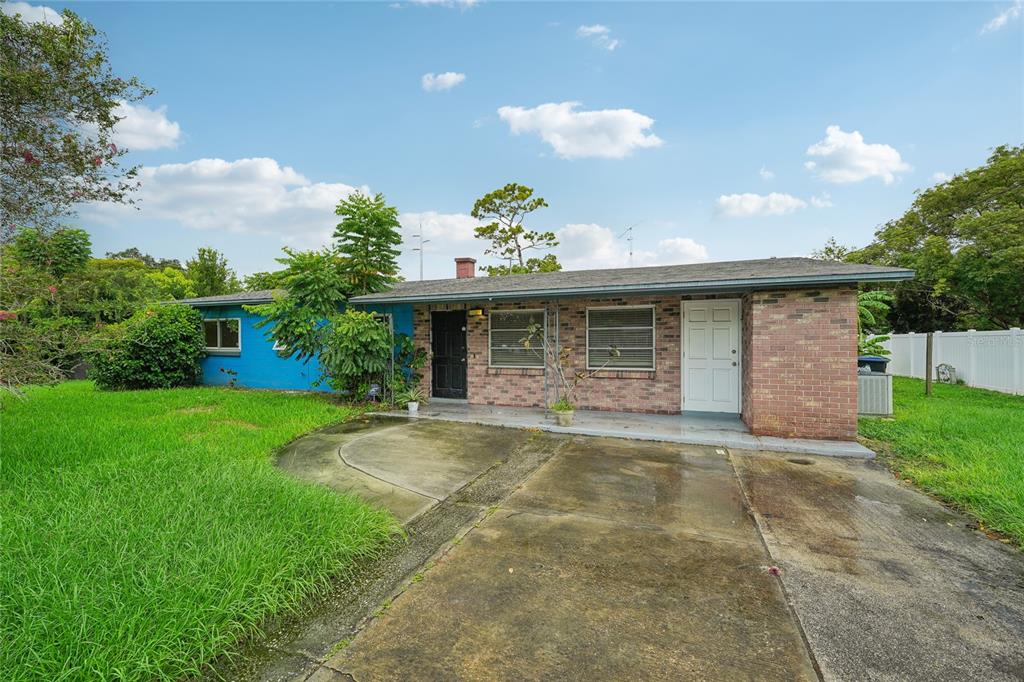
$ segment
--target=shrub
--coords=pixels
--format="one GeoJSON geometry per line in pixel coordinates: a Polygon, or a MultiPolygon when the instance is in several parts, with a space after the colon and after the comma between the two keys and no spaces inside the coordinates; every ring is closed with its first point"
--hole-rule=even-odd
{"type": "Polygon", "coordinates": [[[321,368],[329,385],[336,391],[354,391],[362,395],[361,385],[368,385],[375,380],[383,384],[385,370],[389,367],[392,355],[392,334],[388,327],[373,313],[349,309],[330,318],[326,327],[325,346],[319,357],[321,368]]]}
{"type": "Polygon", "coordinates": [[[201,316],[197,310],[185,305],[162,305],[141,310],[125,322],[111,327],[102,349],[95,354],[93,376],[98,386],[108,390],[127,389],[168,388],[195,384],[200,372],[199,361],[203,355],[204,341],[201,316]]]}

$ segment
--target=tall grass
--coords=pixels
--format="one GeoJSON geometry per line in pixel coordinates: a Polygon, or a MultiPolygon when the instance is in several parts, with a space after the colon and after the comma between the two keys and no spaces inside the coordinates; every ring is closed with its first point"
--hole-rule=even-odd
{"type": "Polygon", "coordinates": [[[88,382],[72,382],[54,387],[31,389],[24,400],[5,398],[0,433],[0,669],[4,679],[174,679],[198,671],[203,663],[227,650],[239,637],[254,633],[261,619],[293,608],[301,599],[326,589],[331,578],[346,573],[359,558],[378,553],[396,529],[393,517],[356,499],[294,480],[273,468],[269,454],[299,434],[351,415],[320,397],[206,388],[112,393],[99,392],[88,382]]]}
{"type": "Polygon", "coordinates": [[[901,475],[977,517],[983,525],[1011,536],[1019,546],[1024,547],[1024,398],[961,386],[935,384],[932,398],[925,398],[922,380],[895,377],[894,382],[895,419],[861,418],[859,428],[862,436],[885,442],[890,466],[901,475]]]}

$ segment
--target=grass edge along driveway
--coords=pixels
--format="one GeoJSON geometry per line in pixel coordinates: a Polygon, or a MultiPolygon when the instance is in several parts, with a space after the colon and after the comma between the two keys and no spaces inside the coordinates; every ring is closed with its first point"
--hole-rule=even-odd
{"type": "Polygon", "coordinates": [[[881,445],[881,457],[896,473],[979,520],[982,528],[992,529],[1010,537],[1018,547],[1024,548],[1024,396],[1016,396],[957,385],[935,384],[932,397],[925,397],[923,380],[894,377],[894,415],[893,419],[864,417],[859,420],[860,435],[881,445]]]}
{"type": "Polygon", "coordinates": [[[263,618],[286,611],[324,589],[362,558],[378,554],[399,529],[391,516],[352,497],[294,480],[274,468],[269,455],[296,436],[356,414],[319,396],[204,388],[107,393],[96,390],[90,382],[70,382],[56,386],[29,389],[26,399],[3,396],[0,435],[0,667],[6,679],[175,679],[198,672],[203,664],[231,647],[240,637],[254,634],[263,618]]]}

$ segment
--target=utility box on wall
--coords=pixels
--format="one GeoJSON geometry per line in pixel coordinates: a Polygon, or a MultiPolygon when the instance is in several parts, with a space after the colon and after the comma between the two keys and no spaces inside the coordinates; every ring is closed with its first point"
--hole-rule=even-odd
{"type": "Polygon", "coordinates": [[[872,372],[871,374],[858,374],[858,414],[864,415],[891,416],[893,411],[892,386],[892,375],[872,372]]]}

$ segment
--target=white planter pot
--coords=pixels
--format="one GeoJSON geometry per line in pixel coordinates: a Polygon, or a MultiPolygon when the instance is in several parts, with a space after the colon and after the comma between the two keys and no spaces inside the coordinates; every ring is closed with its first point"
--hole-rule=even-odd
{"type": "Polygon", "coordinates": [[[419,402],[413,402],[407,403],[407,408],[410,415],[414,415],[418,414],[419,402]]]}
{"type": "Polygon", "coordinates": [[[566,427],[571,426],[573,421],[574,411],[554,411],[556,422],[559,426],[566,427]]]}

